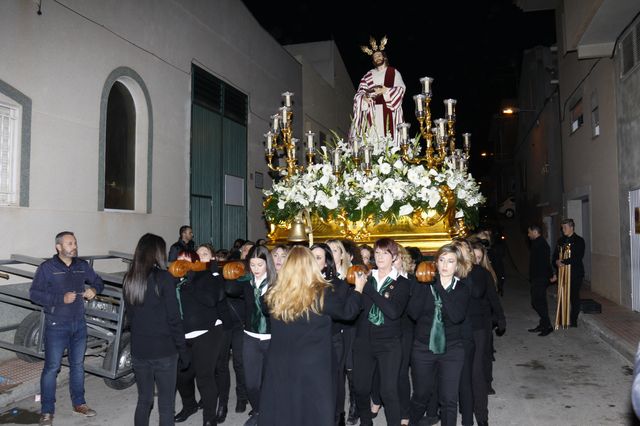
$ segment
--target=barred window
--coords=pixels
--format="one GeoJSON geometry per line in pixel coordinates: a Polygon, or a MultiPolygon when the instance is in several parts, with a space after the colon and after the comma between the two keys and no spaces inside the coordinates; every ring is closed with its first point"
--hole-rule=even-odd
{"type": "Polygon", "coordinates": [[[0,102],[0,206],[17,206],[19,198],[20,153],[20,137],[19,133],[20,113],[20,109],[18,106],[0,102]]]}

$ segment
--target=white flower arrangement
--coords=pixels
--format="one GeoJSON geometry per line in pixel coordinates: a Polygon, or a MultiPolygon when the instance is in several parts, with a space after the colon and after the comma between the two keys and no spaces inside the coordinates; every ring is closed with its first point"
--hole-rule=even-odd
{"type": "MultiPolygon", "coordinates": [[[[446,201],[441,199],[440,186],[447,185],[456,196],[456,217],[464,217],[467,226],[478,225],[478,208],[485,200],[475,179],[464,169],[454,169],[447,160],[440,169],[428,169],[422,164],[416,165],[403,161],[400,149],[389,137],[366,141],[371,145],[371,170],[368,174],[355,164],[352,148],[342,140],[336,143],[335,149],[339,150],[342,166],[339,175],[335,174],[325,147],[321,149],[322,162],[308,166],[300,173],[274,183],[271,190],[263,190],[266,198],[264,205],[266,220],[271,223],[283,223],[291,221],[302,207],[326,220],[344,213],[348,220],[357,221],[371,216],[376,224],[382,219],[395,224],[400,217],[412,214],[416,210],[426,211],[434,209],[443,214],[446,201]]],[[[418,147],[415,141],[410,145],[410,152],[416,152],[418,147]]]]}

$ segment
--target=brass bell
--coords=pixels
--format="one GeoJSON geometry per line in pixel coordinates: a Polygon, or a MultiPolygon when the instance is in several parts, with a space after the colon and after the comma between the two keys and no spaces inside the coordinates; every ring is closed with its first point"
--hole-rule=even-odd
{"type": "Polygon", "coordinates": [[[309,241],[309,245],[313,245],[313,231],[312,231],[310,215],[306,209],[302,209],[294,218],[289,231],[288,237],[288,241],[292,243],[299,243],[309,241]]]}

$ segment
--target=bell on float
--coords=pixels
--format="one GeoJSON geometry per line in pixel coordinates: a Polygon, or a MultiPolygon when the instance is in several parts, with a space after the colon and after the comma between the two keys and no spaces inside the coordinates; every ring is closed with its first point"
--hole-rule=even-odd
{"type": "Polygon", "coordinates": [[[313,243],[313,238],[311,222],[310,216],[307,210],[303,208],[294,218],[289,231],[288,237],[288,241],[292,243],[300,243],[308,241],[311,246],[313,243]]]}

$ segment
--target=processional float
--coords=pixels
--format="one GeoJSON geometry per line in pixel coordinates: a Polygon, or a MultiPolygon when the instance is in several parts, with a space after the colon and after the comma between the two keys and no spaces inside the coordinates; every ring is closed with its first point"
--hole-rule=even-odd
{"type": "Polygon", "coordinates": [[[466,235],[469,226],[478,225],[478,208],[484,201],[478,184],[466,169],[470,154],[470,133],[463,133],[461,147],[457,147],[455,128],[456,116],[456,99],[444,99],[446,116],[432,121],[430,105],[432,98],[432,77],[421,78],[422,93],[414,96],[415,112],[420,128],[415,138],[409,137],[410,123],[401,123],[396,127],[397,137],[373,135],[365,128],[346,141],[338,137],[317,143],[314,132],[304,133],[303,148],[306,165],[298,160],[299,139],[292,136],[292,92],[282,93],[282,105],[270,120],[270,129],[265,135],[265,154],[268,167],[274,176],[273,187],[264,191],[264,216],[269,226],[269,245],[307,241],[310,234],[317,242],[332,239],[350,239],[358,243],[370,243],[382,237],[392,238],[402,245],[417,247],[424,252],[434,252],[453,237],[466,235]]]}

